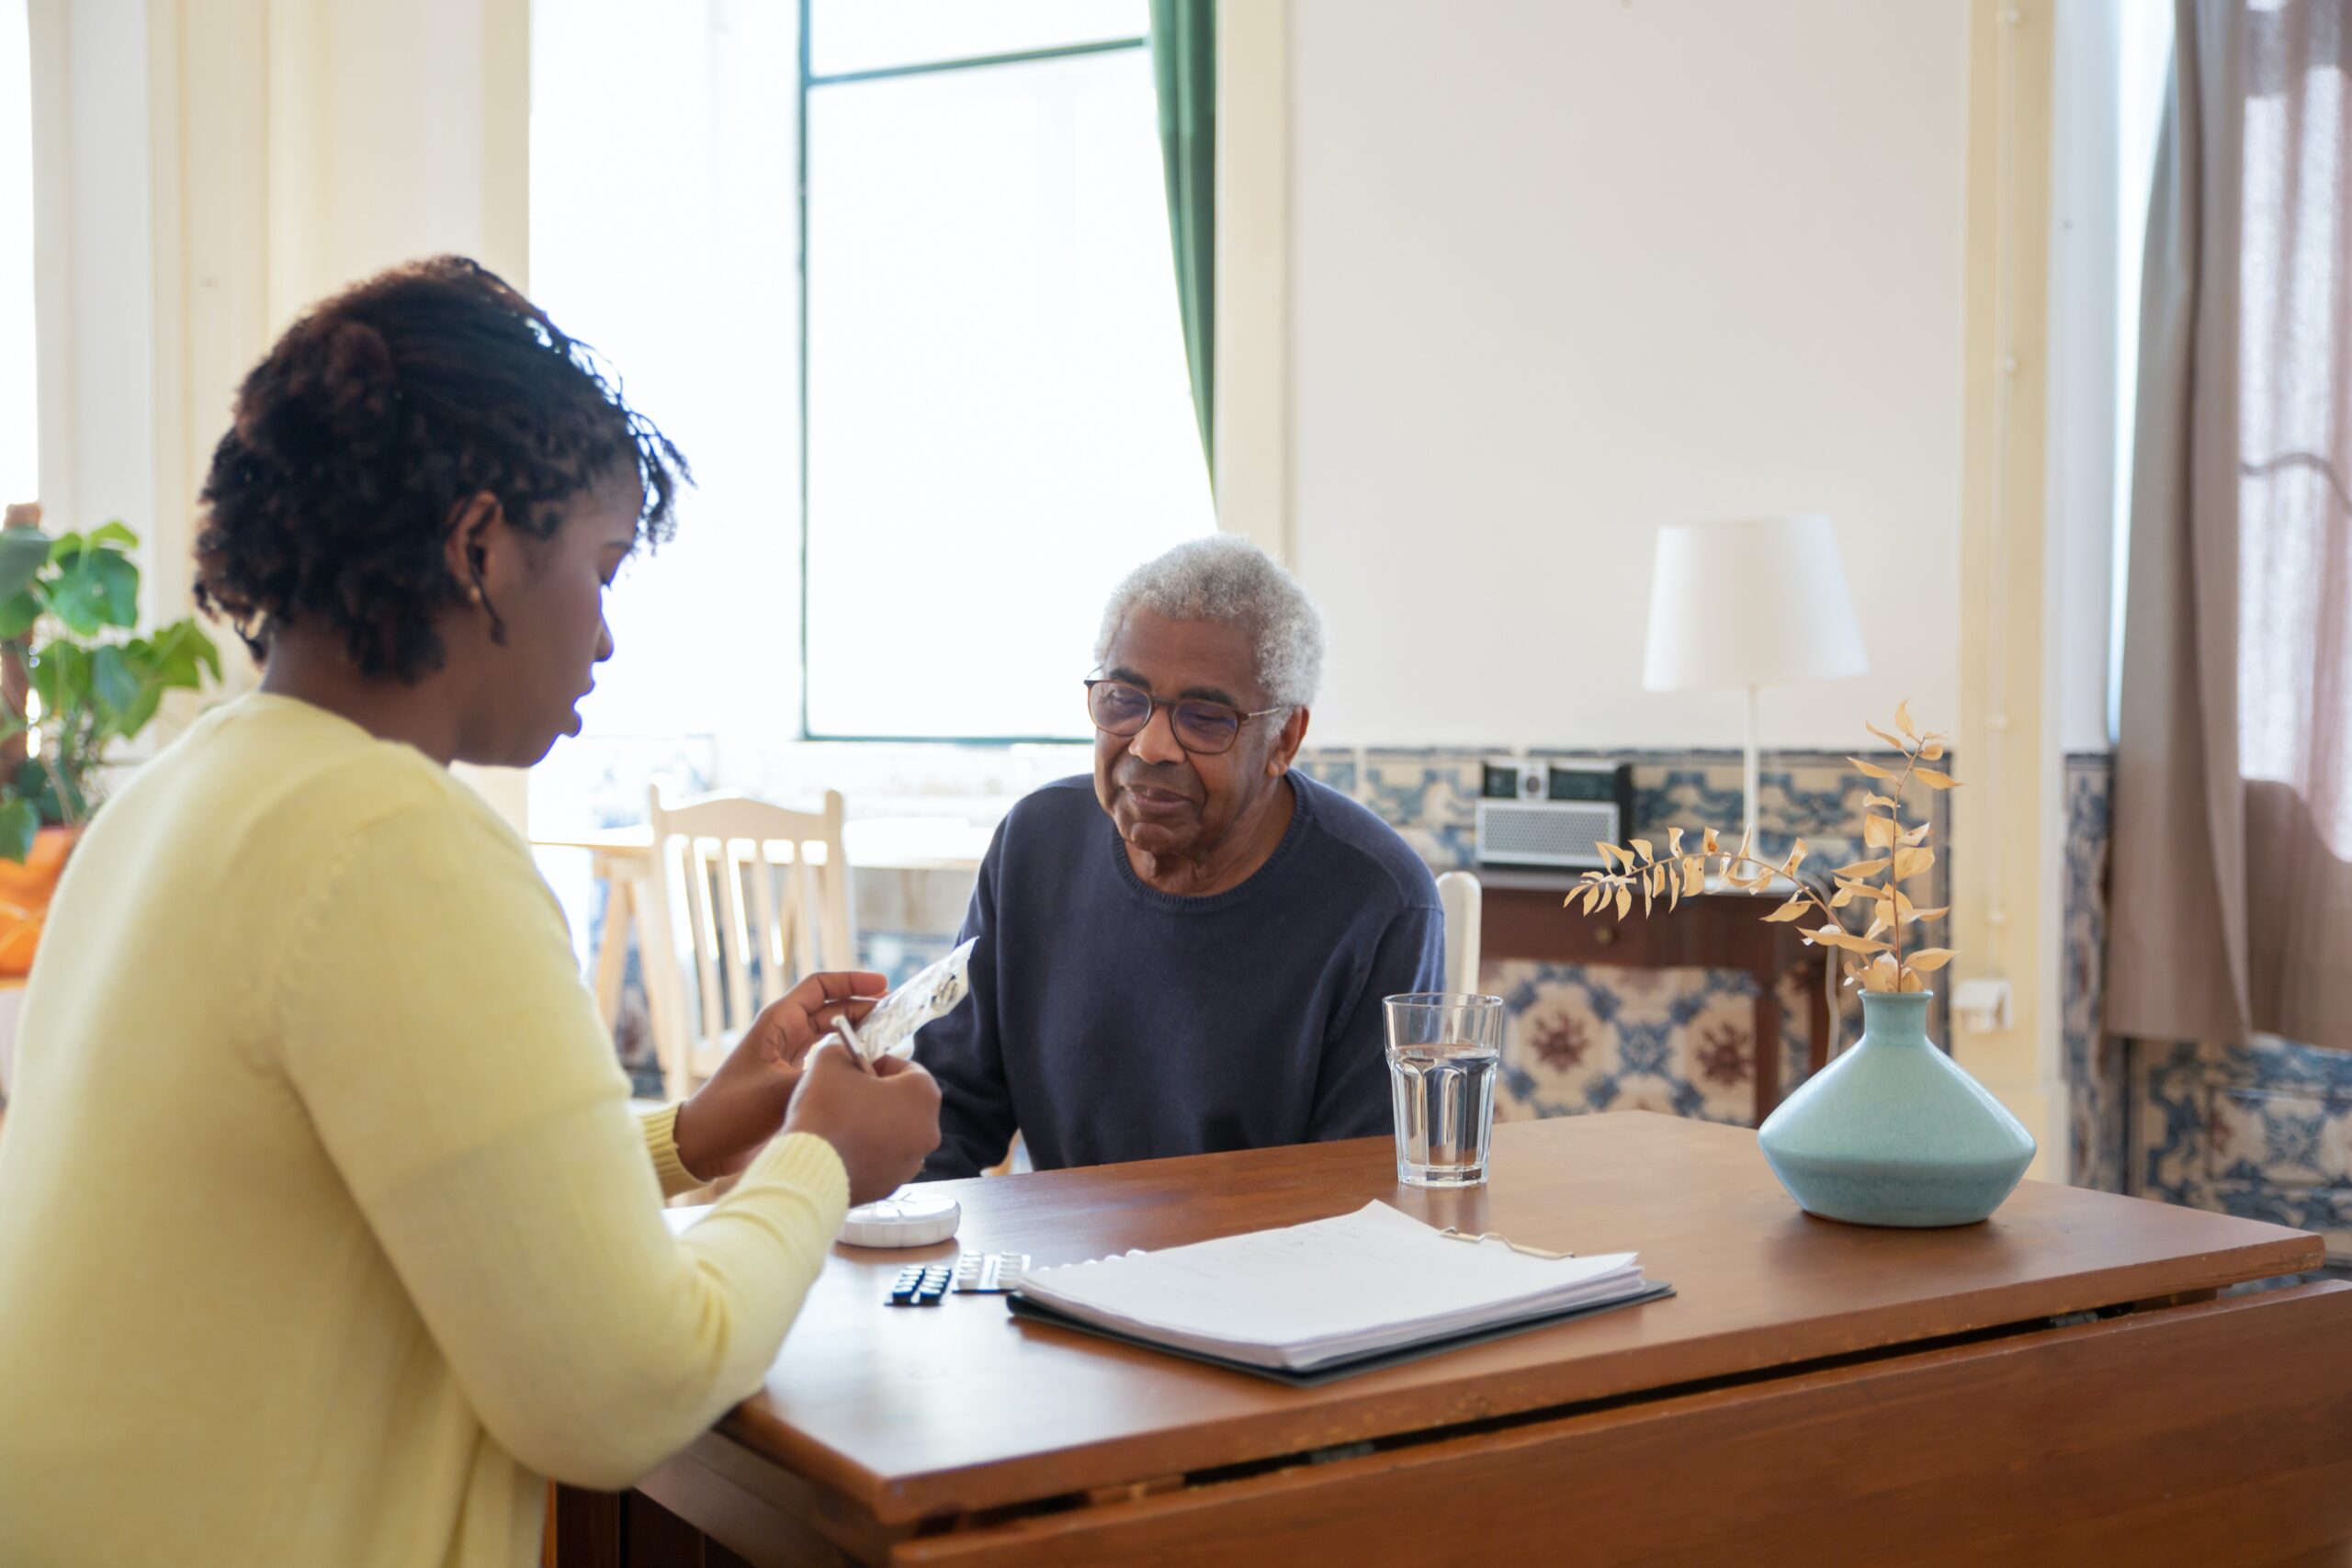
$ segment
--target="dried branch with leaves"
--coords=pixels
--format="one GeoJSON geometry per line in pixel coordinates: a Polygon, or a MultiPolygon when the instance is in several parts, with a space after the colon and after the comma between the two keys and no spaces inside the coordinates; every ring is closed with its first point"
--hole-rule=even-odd
{"type": "Polygon", "coordinates": [[[1743,892],[1766,889],[1777,876],[1789,879],[1794,894],[1762,918],[1769,922],[1821,921],[1803,928],[1804,942],[1843,951],[1845,985],[1876,992],[1917,992],[1927,988],[1923,976],[1944,967],[1955,954],[1948,948],[1904,948],[1907,928],[1945,915],[1946,908],[1917,908],[1900,886],[1929,872],[1935,862],[1930,820],[1903,821],[1905,790],[1915,782],[1934,792],[1958,788],[1956,780],[1928,764],[1943,759],[1949,736],[1916,729],[1905,704],[1897,706],[1896,735],[1868,723],[1870,733],[1897,750],[1905,759],[1900,773],[1858,757],[1848,759],[1860,773],[1889,786],[1888,793],[1867,795],[1862,821],[1866,859],[1833,870],[1827,896],[1797,878],[1808,851],[1801,838],[1779,864],[1759,859],[1745,835],[1736,850],[1724,850],[1713,829],[1703,829],[1698,850],[1684,850],[1684,829],[1670,828],[1664,855],[1650,840],[1635,838],[1624,845],[1598,842],[1604,869],[1587,871],[1565,902],[1589,916],[1611,908],[1620,921],[1629,916],[1637,892],[1646,916],[1663,897],[1672,910],[1683,896],[1702,893],[1712,876],[1743,892]],[[1838,911],[1850,906],[1867,908],[1871,917],[1865,931],[1856,935],[1838,911]]]}

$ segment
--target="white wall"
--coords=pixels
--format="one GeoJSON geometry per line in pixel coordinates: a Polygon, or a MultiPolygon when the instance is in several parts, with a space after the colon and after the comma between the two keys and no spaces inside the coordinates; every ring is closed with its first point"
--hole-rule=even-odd
{"type": "Polygon", "coordinates": [[[1547,0],[1293,0],[1291,141],[1294,560],[1329,620],[1333,649],[1316,739],[1375,743],[1737,744],[1738,700],[1727,694],[1645,694],[1638,681],[1655,524],[1819,509],[1838,523],[1873,666],[1865,678],[1764,694],[1766,745],[1849,744],[1903,697],[1928,722],[1955,717],[1962,373],[1966,49],[1964,0],[1647,0],[1634,5],[1547,0]]]}
{"type": "Polygon", "coordinates": [[[2075,0],[2054,14],[2047,542],[2052,552],[2051,624],[2045,635],[2058,699],[2045,710],[2059,753],[2107,750],[2110,574],[2115,518],[2119,313],[2116,308],[2121,160],[2116,66],[2123,0],[2075,0]]]}
{"type": "Polygon", "coordinates": [[[119,517],[144,535],[153,532],[156,512],[154,309],[146,8],[139,0],[36,0],[30,7],[35,169],[36,279],[41,497],[51,530],[82,529],[119,517]]]}
{"type": "MultiPolygon", "coordinates": [[[[238,382],[298,310],[343,285],[400,260],[444,250],[466,251],[523,285],[527,245],[527,0],[421,0],[391,6],[367,0],[32,0],[42,488],[53,527],[85,527],[118,515],[144,536],[144,613],[157,620],[187,614],[198,491],[238,382]]],[[[475,784],[519,820],[523,797],[520,775],[473,774],[475,784]]],[[[224,629],[232,689],[251,677],[224,629]]]]}

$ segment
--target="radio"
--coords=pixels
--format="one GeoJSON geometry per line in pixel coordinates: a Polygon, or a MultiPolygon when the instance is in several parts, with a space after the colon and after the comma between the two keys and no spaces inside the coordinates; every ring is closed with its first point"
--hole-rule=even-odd
{"type": "Polygon", "coordinates": [[[1513,760],[1485,763],[1476,815],[1475,853],[1479,863],[1586,869],[1604,866],[1596,841],[1622,842],[1632,828],[1633,794],[1630,765],[1622,763],[1513,760]]]}

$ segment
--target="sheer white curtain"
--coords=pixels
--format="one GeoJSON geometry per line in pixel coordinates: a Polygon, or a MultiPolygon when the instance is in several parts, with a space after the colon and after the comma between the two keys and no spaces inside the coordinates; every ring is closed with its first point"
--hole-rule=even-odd
{"type": "Polygon", "coordinates": [[[2209,5],[2177,5],[2175,85],[2150,211],[2116,814],[2109,1026],[2126,1034],[2235,1040],[2261,1031],[2312,1043],[2352,1049],[2352,0],[2266,0],[2209,5]]]}

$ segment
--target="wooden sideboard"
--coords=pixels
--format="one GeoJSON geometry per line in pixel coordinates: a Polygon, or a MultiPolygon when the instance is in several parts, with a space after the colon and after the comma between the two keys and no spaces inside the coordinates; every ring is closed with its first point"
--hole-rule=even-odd
{"type": "Polygon", "coordinates": [[[1782,1042],[1777,989],[1781,977],[1801,964],[1814,976],[1808,989],[1810,1070],[1818,1071],[1827,1062],[1828,1005],[1823,983],[1827,954],[1805,945],[1789,924],[1766,924],[1761,918],[1786,897],[1724,889],[1685,897],[1675,910],[1618,920],[1563,908],[1562,898],[1577,885],[1574,874],[1488,868],[1476,870],[1482,887],[1482,960],[1532,959],[1560,964],[1646,969],[1687,966],[1743,972],[1755,981],[1753,1125],[1758,1125],[1780,1101],[1782,1042]]]}
{"type": "Polygon", "coordinates": [[[1649,1114],[1616,1112],[1498,1126],[1489,1186],[1449,1192],[1398,1188],[1385,1137],[944,1184],[966,1209],[959,1243],[900,1253],[837,1247],[761,1393],[626,1495],[561,1492],[554,1533],[558,1568],[654,1568],[654,1564],[1589,1562],[1860,1568],[1897,1564],[2260,1563],[2352,1562],[2352,1285],[2330,1281],[2223,1297],[2222,1288],[2317,1268],[2317,1237],[2229,1216],[2028,1180],[1988,1223],[1940,1231],[1871,1230],[1806,1217],[1776,1184],[1747,1130],[1649,1114]],[[1342,1213],[1376,1197],[1426,1220],[1557,1249],[1632,1250],[1677,1296],[1302,1389],[1010,1317],[999,1297],[953,1297],[928,1310],[881,1304],[899,1267],[965,1249],[1027,1251],[1043,1266],[1342,1213]]]}

